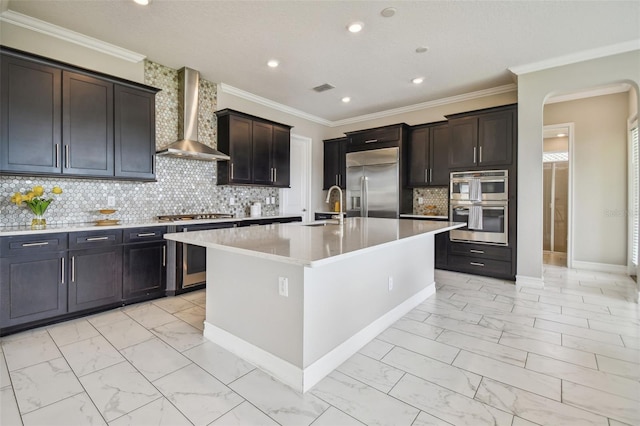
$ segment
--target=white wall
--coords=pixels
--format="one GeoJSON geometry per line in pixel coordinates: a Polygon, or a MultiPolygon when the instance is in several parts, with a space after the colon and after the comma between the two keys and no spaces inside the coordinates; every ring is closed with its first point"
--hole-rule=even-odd
{"type": "Polygon", "coordinates": [[[627,138],[628,92],[605,96],[600,96],[567,102],[549,104],[544,107],[544,125],[574,122],[574,146],[571,166],[574,174],[573,187],[573,238],[574,242],[573,261],[622,266],[627,264],[627,221],[625,213],[627,208],[627,138]]]}
{"type": "Polygon", "coordinates": [[[637,91],[640,84],[639,66],[640,62],[640,50],[577,63],[519,75],[518,79],[518,99],[519,103],[518,116],[518,160],[519,176],[527,176],[527,179],[518,179],[518,239],[517,274],[519,282],[542,279],[542,237],[543,229],[542,206],[543,202],[542,184],[543,109],[545,100],[548,96],[603,86],[613,83],[630,83],[637,91]]]}

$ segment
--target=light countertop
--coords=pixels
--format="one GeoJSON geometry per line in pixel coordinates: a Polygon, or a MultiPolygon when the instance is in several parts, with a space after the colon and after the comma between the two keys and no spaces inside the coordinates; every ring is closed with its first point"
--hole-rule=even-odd
{"type": "Polygon", "coordinates": [[[400,218],[404,218],[434,220],[448,220],[448,216],[444,215],[431,215],[411,214],[400,214],[400,218]]]}
{"type": "Polygon", "coordinates": [[[254,220],[296,217],[298,215],[281,215],[277,216],[246,217],[240,218],[204,219],[169,221],[150,220],[142,221],[129,221],[123,220],[120,224],[105,226],[97,226],[94,222],[76,223],[59,223],[47,224],[46,229],[38,230],[31,230],[30,225],[8,226],[4,226],[0,227],[0,236],[30,235],[52,233],[100,230],[121,229],[140,227],[167,226],[172,226],[229,222],[236,222],[254,220]]]}
{"type": "Polygon", "coordinates": [[[361,253],[364,250],[373,250],[383,245],[398,244],[403,240],[419,237],[426,234],[434,234],[465,226],[465,223],[421,220],[369,218],[346,218],[343,226],[327,221],[310,222],[313,226],[307,226],[301,223],[279,224],[257,227],[248,227],[166,234],[165,238],[181,242],[287,263],[313,267],[318,266],[361,253]]]}

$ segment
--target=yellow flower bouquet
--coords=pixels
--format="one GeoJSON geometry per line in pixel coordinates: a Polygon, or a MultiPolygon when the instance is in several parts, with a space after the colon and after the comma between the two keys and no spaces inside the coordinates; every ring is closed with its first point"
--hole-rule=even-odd
{"type": "MultiPolygon", "coordinates": [[[[48,198],[44,196],[45,191],[42,186],[35,186],[24,194],[17,192],[11,197],[11,202],[19,206],[23,203],[37,216],[32,221],[32,228],[37,229],[43,229],[46,225],[46,220],[42,217],[50,204],[54,199],[50,197],[48,198]]],[[[51,191],[52,194],[57,195],[61,194],[64,191],[58,186],[54,186],[51,191]]]]}

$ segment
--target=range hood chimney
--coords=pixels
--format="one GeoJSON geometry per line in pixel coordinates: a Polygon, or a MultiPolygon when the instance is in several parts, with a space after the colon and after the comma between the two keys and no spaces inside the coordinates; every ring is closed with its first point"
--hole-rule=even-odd
{"type": "Polygon", "coordinates": [[[178,141],[171,144],[163,149],[157,151],[157,155],[168,156],[190,159],[209,161],[230,160],[230,156],[199,142],[198,141],[198,103],[199,81],[199,72],[190,68],[184,67],[178,71],[178,78],[179,82],[178,93],[178,141]]]}

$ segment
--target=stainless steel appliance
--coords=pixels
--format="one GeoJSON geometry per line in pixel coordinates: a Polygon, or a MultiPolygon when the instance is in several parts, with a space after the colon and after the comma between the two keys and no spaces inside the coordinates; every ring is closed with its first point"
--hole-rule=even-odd
{"type": "Polygon", "coordinates": [[[348,153],[346,156],[347,216],[379,217],[388,218],[397,218],[399,213],[399,151],[398,147],[394,147],[348,153]]]}
{"type": "Polygon", "coordinates": [[[450,211],[449,220],[457,222],[467,222],[467,226],[450,231],[450,240],[455,241],[508,246],[508,170],[490,170],[485,171],[451,172],[450,177],[450,211]],[[481,220],[481,226],[473,228],[469,226],[472,209],[478,209],[475,214],[480,214],[481,220]]]}

